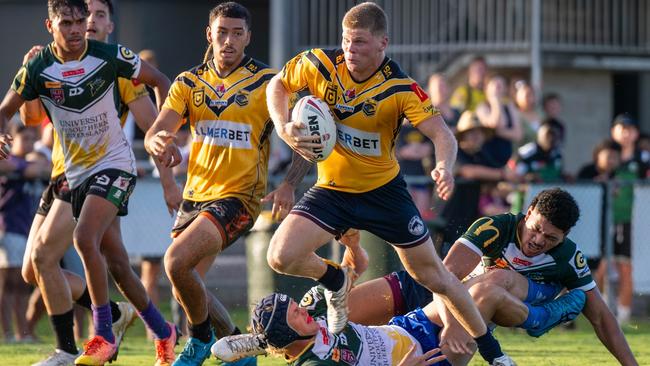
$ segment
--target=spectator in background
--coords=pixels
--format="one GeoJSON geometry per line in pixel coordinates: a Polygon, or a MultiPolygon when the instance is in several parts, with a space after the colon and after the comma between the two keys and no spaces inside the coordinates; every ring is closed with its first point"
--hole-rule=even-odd
{"type": "Polygon", "coordinates": [[[10,128],[10,134],[14,138],[8,158],[0,162],[0,301],[2,326],[4,330],[5,341],[16,341],[34,341],[34,335],[30,332],[26,317],[26,310],[32,288],[23,281],[21,273],[22,261],[26,246],[30,227],[35,214],[43,187],[42,180],[49,178],[50,168],[49,162],[40,155],[32,154],[35,142],[38,138],[38,133],[34,128],[25,126],[19,123],[13,123],[10,128]],[[12,336],[12,315],[16,321],[16,330],[12,336]]]}
{"type": "Polygon", "coordinates": [[[441,215],[446,221],[446,226],[443,232],[443,241],[448,244],[454,243],[459,236],[479,217],[478,211],[481,192],[481,184],[485,182],[515,181],[517,177],[515,173],[506,167],[500,166],[483,148],[486,141],[494,134],[494,130],[485,127],[474,112],[466,111],[461,115],[457,127],[456,135],[458,142],[458,153],[455,168],[456,188],[451,198],[444,207],[441,215]]]}
{"type": "MultiPolygon", "coordinates": [[[[621,145],[610,139],[606,139],[597,144],[593,152],[593,162],[582,167],[578,174],[578,180],[588,180],[600,183],[605,183],[615,179],[615,175],[621,164],[621,145]]],[[[594,274],[594,279],[602,291],[604,288],[604,280],[606,272],[606,266],[599,256],[598,258],[588,258],[589,266],[594,274]]],[[[607,225],[606,220],[601,220],[601,253],[604,252],[604,246],[606,242],[607,225]]],[[[607,203],[608,195],[604,191],[603,210],[603,217],[606,213],[604,208],[608,207],[607,203]]]]}
{"type": "Polygon", "coordinates": [[[565,123],[561,120],[560,116],[562,112],[562,102],[560,96],[556,93],[546,93],[543,98],[543,107],[544,117],[547,119],[551,119],[555,121],[554,123],[559,124],[561,131],[561,139],[563,143],[566,131],[565,130],[565,123]]]}
{"type": "Polygon", "coordinates": [[[650,135],[646,133],[640,133],[637,142],[637,150],[642,154],[650,154],[650,135]]]}
{"type": "Polygon", "coordinates": [[[435,217],[432,210],[433,188],[432,182],[429,178],[429,174],[434,168],[435,161],[434,156],[434,147],[432,141],[414,127],[405,119],[403,122],[397,142],[396,153],[400,167],[400,171],[404,176],[421,177],[426,177],[427,183],[415,183],[407,181],[409,193],[412,197],[417,208],[424,220],[431,220],[435,217]]]}
{"type": "Polygon", "coordinates": [[[507,97],[507,84],[504,78],[500,76],[494,76],[489,81],[486,87],[486,101],[478,105],[476,109],[476,113],[482,125],[495,131],[494,136],[486,142],[483,148],[488,154],[492,156],[498,167],[504,167],[513,154],[513,143],[517,145],[523,136],[523,133],[519,119],[517,110],[513,102],[507,97]]]}
{"type": "Polygon", "coordinates": [[[639,132],[637,121],[627,114],[621,114],[615,117],[611,130],[612,139],[621,145],[621,165],[615,174],[616,179],[620,184],[614,192],[613,206],[613,219],[615,227],[614,240],[614,255],[617,271],[619,275],[617,318],[620,323],[627,323],[630,318],[633,291],[631,257],[631,230],[633,195],[633,181],[647,178],[650,161],[650,154],[637,149],[637,143],[639,132]]]}
{"type": "Polygon", "coordinates": [[[439,110],[448,126],[454,131],[461,112],[457,109],[453,108],[449,103],[449,92],[446,78],[441,73],[436,73],[431,75],[428,81],[428,91],[432,104],[439,110]]]}
{"type": "Polygon", "coordinates": [[[523,132],[523,138],[520,145],[536,141],[536,135],[542,121],[542,115],[538,109],[536,103],[536,97],[533,88],[524,81],[518,81],[515,86],[515,100],[517,109],[523,132]]]}
{"type": "Polygon", "coordinates": [[[533,183],[548,182],[555,182],[563,180],[563,166],[561,146],[561,128],[554,120],[546,119],[538,129],[536,141],[527,144],[518,149],[518,155],[516,161],[516,172],[524,181],[533,183]]]}
{"type": "Polygon", "coordinates": [[[474,111],[478,105],[486,100],[484,89],[484,84],[488,69],[487,64],[484,58],[479,56],[472,60],[468,68],[468,78],[467,83],[456,88],[451,98],[451,106],[461,112],[467,110],[474,111]]]}

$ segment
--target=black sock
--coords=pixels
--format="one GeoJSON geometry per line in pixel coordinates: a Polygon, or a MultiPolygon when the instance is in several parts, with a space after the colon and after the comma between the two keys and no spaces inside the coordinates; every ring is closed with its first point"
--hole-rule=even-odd
{"type": "Polygon", "coordinates": [[[236,326],[231,334],[232,335],[237,335],[241,334],[241,330],[236,326]]]}
{"type": "Polygon", "coordinates": [[[504,355],[500,347],[499,343],[494,337],[489,330],[485,334],[479,337],[475,338],[478,348],[479,352],[484,359],[490,364],[497,358],[504,355]]]}
{"type": "Polygon", "coordinates": [[[57,315],[51,315],[50,320],[55,332],[55,335],[57,343],[57,349],[59,349],[70,354],[77,354],[78,350],[76,346],[74,335],[74,311],[72,309],[67,312],[57,315]]]}
{"type": "Polygon", "coordinates": [[[318,281],[327,289],[331,291],[337,291],[342,288],[345,279],[343,270],[328,263],[327,264],[327,269],[325,273],[318,281]]]}
{"type": "MultiPolygon", "coordinates": [[[[92,311],[91,305],[92,303],[87,286],[84,291],[80,297],[75,301],[75,303],[87,309],[92,311]]],[[[112,321],[115,322],[120,318],[121,312],[117,303],[113,301],[109,301],[111,309],[112,321]]]]}
{"type": "Polygon", "coordinates": [[[204,321],[195,325],[190,323],[188,327],[189,329],[189,333],[191,337],[199,339],[202,343],[208,343],[211,339],[211,326],[209,321],[209,317],[204,321]]]}

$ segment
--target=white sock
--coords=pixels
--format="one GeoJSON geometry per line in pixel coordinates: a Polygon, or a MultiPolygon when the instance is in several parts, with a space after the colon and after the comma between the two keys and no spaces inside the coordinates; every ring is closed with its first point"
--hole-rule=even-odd
{"type": "Polygon", "coordinates": [[[617,307],[617,319],[619,323],[622,323],[629,322],[631,313],[631,307],[618,304],[617,307]]]}

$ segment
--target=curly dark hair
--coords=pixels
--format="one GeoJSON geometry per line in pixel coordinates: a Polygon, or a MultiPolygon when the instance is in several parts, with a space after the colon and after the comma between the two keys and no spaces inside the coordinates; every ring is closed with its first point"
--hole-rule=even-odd
{"type": "Polygon", "coordinates": [[[81,14],[88,16],[88,8],[86,2],[83,0],[48,0],[48,15],[51,20],[61,15],[73,13],[75,9],[81,14]]]}
{"type": "Polygon", "coordinates": [[[535,196],[532,201],[530,207],[536,209],[538,213],[551,222],[556,227],[566,233],[576,224],[580,216],[580,210],[574,198],[566,191],[558,187],[542,191],[535,196]]]}

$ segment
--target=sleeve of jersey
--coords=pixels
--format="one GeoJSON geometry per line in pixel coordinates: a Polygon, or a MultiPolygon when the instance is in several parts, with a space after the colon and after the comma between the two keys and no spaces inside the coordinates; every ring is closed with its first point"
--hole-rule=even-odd
{"type": "Polygon", "coordinates": [[[128,79],[137,78],[139,75],[141,67],[141,61],[138,55],[126,47],[119,44],[115,46],[117,68],[118,72],[118,76],[123,77],[128,79]]]}
{"type": "Polygon", "coordinates": [[[124,104],[128,104],[144,96],[148,96],[149,94],[144,84],[141,83],[134,79],[129,80],[124,78],[119,78],[118,81],[120,96],[121,99],[124,104]]]}
{"type": "Polygon", "coordinates": [[[412,82],[409,88],[410,90],[402,94],[401,100],[403,113],[413,126],[417,127],[417,125],[423,121],[441,113],[433,106],[429,97],[426,93],[416,82],[412,82]]]}
{"type": "Polygon", "coordinates": [[[500,230],[495,223],[495,219],[492,217],[482,217],[474,222],[458,241],[466,246],[480,256],[490,256],[498,253],[497,245],[493,246],[491,245],[498,240],[501,234],[500,230]]]}
{"type": "Polygon", "coordinates": [[[187,110],[187,103],[191,88],[187,83],[190,82],[187,77],[182,74],[176,78],[169,90],[168,95],[163,106],[163,108],[171,109],[180,115],[184,116],[187,110]]]}
{"type": "Polygon", "coordinates": [[[313,64],[307,59],[307,54],[312,51],[307,51],[296,56],[288,62],[285,65],[281,72],[281,81],[284,86],[290,93],[294,93],[311,86],[309,82],[315,80],[317,70],[313,64]]]}
{"type": "Polygon", "coordinates": [[[12,85],[12,89],[18,94],[25,100],[30,100],[37,99],[38,95],[32,85],[28,73],[26,66],[22,66],[16,75],[13,81],[12,85]]]}
{"type": "Polygon", "coordinates": [[[596,287],[596,284],[592,277],[587,261],[582,252],[577,248],[566,267],[567,274],[566,275],[566,281],[562,284],[568,289],[580,289],[584,291],[588,291],[596,287]]]}

